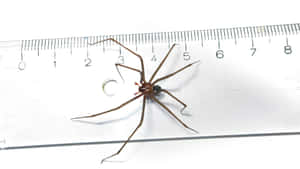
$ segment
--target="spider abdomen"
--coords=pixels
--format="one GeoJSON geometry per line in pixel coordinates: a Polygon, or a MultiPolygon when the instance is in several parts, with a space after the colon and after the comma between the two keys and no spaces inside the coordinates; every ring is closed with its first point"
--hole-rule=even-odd
{"type": "Polygon", "coordinates": [[[160,93],[162,89],[159,85],[154,85],[153,88],[153,93],[156,95],[160,93]]]}

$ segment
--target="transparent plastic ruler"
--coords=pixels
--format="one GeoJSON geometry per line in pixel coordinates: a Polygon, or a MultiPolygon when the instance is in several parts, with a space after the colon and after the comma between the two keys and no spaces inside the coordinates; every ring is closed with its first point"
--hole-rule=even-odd
{"type": "Polygon", "coordinates": [[[162,82],[160,86],[168,90],[189,106],[184,112],[180,114],[181,105],[173,99],[164,94],[157,97],[189,126],[197,130],[199,134],[191,133],[183,127],[163,109],[151,100],[147,101],[144,124],[132,140],[132,142],[237,137],[287,135],[300,134],[300,52],[299,41],[300,24],[283,24],[281,25],[270,25],[185,31],[93,36],[9,41],[0,41],[0,144],[1,149],[9,149],[43,147],[74,145],[115,143],[123,142],[137,125],[140,117],[142,101],[138,100],[119,110],[99,117],[75,121],[69,120],[73,117],[101,112],[117,106],[133,97],[138,88],[134,83],[139,81],[139,73],[120,68],[124,81],[119,75],[115,68],[115,62],[139,69],[140,64],[138,58],[112,41],[107,41],[93,45],[89,44],[109,38],[113,38],[142,56],[145,63],[146,78],[148,80],[173,43],[177,44],[169,57],[158,74],[157,78],[175,71],[184,66],[195,61],[201,61],[175,76],[162,82]]]}

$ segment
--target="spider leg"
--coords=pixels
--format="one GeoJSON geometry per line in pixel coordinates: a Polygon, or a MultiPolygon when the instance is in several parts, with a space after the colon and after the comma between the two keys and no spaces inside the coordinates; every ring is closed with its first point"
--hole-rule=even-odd
{"type": "Polygon", "coordinates": [[[136,56],[140,59],[142,71],[141,72],[141,76],[142,76],[141,78],[144,82],[145,80],[144,65],[144,64],[142,56],[133,51],[127,47],[123,45],[123,44],[116,40],[112,38],[108,38],[108,39],[101,40],[93,43],[89,43],[89,45],[94,45],[100,43],[102,43],[106,41],[112,41],[125,49],[136,56]]]}
{"type": "Polygon", "coordinates": [[[73,118],[71,120],[86,118],[90,118],[102,115],[110,112],[115,111],[123,107],[133,101],[144,95],[145,94],[141,94],[131,99],[120,105],[119,106],[109,110],[103,112],[90,115],[86,116],[82,116],[73,118]]]}
{"type": "Polygon", "coordinates": [[[160,81],[168,78],[175,75],[176,74],[186,69],[187,68],[192,66],[192,65],[197,63],[201,61],[199,60],[197,61],[196,61],[187,65],[176,71],[160,78],[159,78],[153,82],[153,85],[160,81]]]}
{"type": "Polygon", "coordinates": [[[115,156],[119,154],[130,140],[132,137],[141,126],[143,124],[144,116],[145,106],[146,100],[146,96],[144,96],[143,101],[142,109],[141,118],[139,122],[139,123],[135,129],[130,135],[128,138],[123,144],[119,150],[115,153],[102,159],[101,163],[105,162],[106,160],[115,156]]]}
{"type": "Polygon", "coordinates": [[[154,96],[150,96],[151,98],[152,99],[156,102],[166,110],[180,123],[186,128],[196,133],[200,133],[198,131],[192,128],[187,125],[174,114],[169,108],[162,103],[156,98],[154,96]]]}
{"type": "Polygon", "coordinates": [[[166,55],[161,62],[155,71],[152,75],[149,81],[151,83],[157,73],[164,63],[165,61],[168,57],[171,52],[175,46],[177,44],[173,44],[166,55]]]}
{"type": "Polygon", "coordinates": [[[180,110],[181,114],[186,115],[182,113],[187,106],[187,105],[175,96],[167,90],[165,89],[161,89],[161,92],[163,92],[167,94],[173,98],[181,104],[183,105],[183,108],[180,110]]]}
{"type": "Polygon", "coordinates": [[[122,64],[116,63],[115,65],[118,72],[124,83],[124,81],[125,81],[123,77],[120,72],[119,67],[119,66],[122,67],[132,70],[138,72],[142,74],[143,73],[139,70],[128,66],[122,64]]]}

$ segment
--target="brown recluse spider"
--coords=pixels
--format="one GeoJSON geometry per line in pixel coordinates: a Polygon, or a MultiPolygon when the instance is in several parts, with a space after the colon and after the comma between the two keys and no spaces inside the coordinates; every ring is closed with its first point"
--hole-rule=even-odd
{"type": "Polygon", "coordinates": [[[108,38],[110,39],[105,39],[91,44],[89,45],[93,45],[107,41],[112,41],[130,52],[136,56],[140,59],[141,67],[142,70],[137,69],[121,64],[115,64],[116,67],[120,75],[123,79],[118,69],[118,66],[132,70],[140,73],[141,77],[140,84],[134,83],[139,86],[138,91],[135,95],[138,95],[116,107],[106,111],[99,113],[86,116],[83,116],[72,118],[73,120],[76,119],[89,118],[99,116],[119,109],[142,96],[144,96],[143,98],[141,118],[138,125],[128,138],[123,144],[119,150],[115,153],[102,159],[101,164],[108,159],[113,157],[119,154],[130,140],[132,137],[141,126],[144,119],[144,115],[146,99],[150,99],[157,103],[161,106],[168,112],[181,124],[186,128],[196,133],[198,133],[197,131],[191,128],[187,125],[174,114],[167,106],[162,103],[155,97],[162,92],[168,95],[183,105],[183,109],[188,106],[168,91],[166,89],[162,89],[157,83],[163,80],[173,76],[178,73],[200,61],[198,61],[191,63],[174,72],[167,75],[159,78],[152,82],[155,76],[158,72],[166,60],[176,44],[173,44],[166,55],[152,75],[149,81],[145,81],[145,75],[143,58],[141,56],[125,46],[118,41],[112,38],[108,38]]]}

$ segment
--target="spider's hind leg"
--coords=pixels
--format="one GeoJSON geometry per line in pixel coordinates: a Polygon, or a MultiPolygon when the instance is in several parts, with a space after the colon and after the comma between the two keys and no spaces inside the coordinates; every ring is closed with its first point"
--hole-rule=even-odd
{"type": "Polygon", "coordinates": [[[190,116],[192,115],[188,113],[184,113],[184,111],[187,107],[187,105],[182,101],[167,90],[165,89],[161,89],[161,92],[165,93],[174,99],[182,105],[183,107],[180,111],[181,114],[186,116],[190,116]]]}
{"type": "Polygon", "coordinates": [[[144,116],[145,109],[146,103],[146,96],[144,96],[143,101],[142,109],[141,118],[139,122],[139,123],[135,129],[128,138],[123,144],[119,150],[115,153],[102,159],[101,163],[102,163],[115,156],[119,154],[127,144],[129,142],[132,137],[142,125],[143,124],[144,116]]]}
{"type": "Polygon", "coordinates": [[[85,118],[90,118],[102,115],[110,112],[115,111],[121,108],[135,100],[144,95],[142,94],[139,95],[133,98],[118,106],[114,108],[103,112],[90,115],[77,117],[72,118],[71,120],[73,120],[85,118]]]}
{"type": "Polygon", "coordinates": [[[161,106],[167,111],[180,123],[186,128],[192,131],[193,131],[193,132],[198,134],[199,132],[196,130],[192,128],[187,125],[174,114],[169,108],[162,103],[156,98],[154,96],[150,96],[152,100],[153,100],[161,106]]]}

